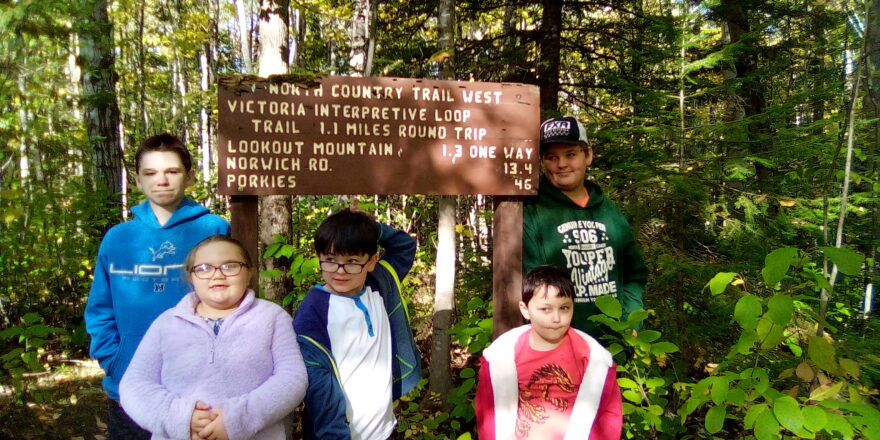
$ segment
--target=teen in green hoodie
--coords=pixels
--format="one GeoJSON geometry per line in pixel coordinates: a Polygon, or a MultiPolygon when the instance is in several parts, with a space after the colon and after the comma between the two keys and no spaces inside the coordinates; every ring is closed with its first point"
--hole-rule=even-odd
{"type": "Polygon", "coordinates": [[[624,316],[643,307],[642,299],[647,277],[647,269],[629,224],[617,206],[605,196],[599,186],[584,179],[593,159],[593,152],[588,143],[583,125],[572,116],[548,119],[541,126],[540,141],[541,157],[544,174],[539,185],[538,196],[527,202],[524,211],[523,258],[524,274],[540,264],[552,264],[567,270],[575,287],[575,311],[571,326],[596,336],[607,332],[588,318],[599,312],[594,301],[599,296],[610,294],[618,298],[622,304],[624,316]]]}

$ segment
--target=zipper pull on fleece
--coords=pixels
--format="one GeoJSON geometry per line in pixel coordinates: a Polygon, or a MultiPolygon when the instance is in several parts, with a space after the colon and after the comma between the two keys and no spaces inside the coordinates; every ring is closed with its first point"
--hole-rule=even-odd
{"type": "Polygon", "coordinates": [[[215,353],[215,346],[216,338],[212,338],[211,342],[210,351],[210,356],[209,363],[212,364],[214,363],[215,353]]]}

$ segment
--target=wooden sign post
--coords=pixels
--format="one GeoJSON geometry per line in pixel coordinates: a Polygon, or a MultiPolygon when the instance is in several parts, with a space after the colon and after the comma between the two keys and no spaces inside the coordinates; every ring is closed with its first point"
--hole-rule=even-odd
{"type": "MultiPolygon", "coordinates": [[[[538,178],[539,92],[537,86],[509,83],[488,83],[369,77],[365,78],[328,76],[304,83],[288,82],[285,77],[222,79],[218,90],[219,193],[231,196],[233,234],[256,251],[258,241],[256,196],[279,194],[408,194],[525,196],[535,194],[538,178]]],[[[520,323],[519,312],[498,295],[520,298],[522,206],[515,198],[507,198],[496,207],[493,262],[496,332],[520,323]]]]}

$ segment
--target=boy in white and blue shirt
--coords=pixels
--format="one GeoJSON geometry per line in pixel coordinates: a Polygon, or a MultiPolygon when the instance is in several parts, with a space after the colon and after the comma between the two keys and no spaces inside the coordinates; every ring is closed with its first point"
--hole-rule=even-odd
{"type": "Polygon", "coordinates": [[[412,269],[417,243],[407,233],[376,222],[365,213],[346,209],[327,218],[316,231],[314,242],[325,284],[313,287],[298,308],[294,324],[309,377],[309,386],[306,394],[304,428],[306,438],[335,439],[386,439],[393,434],[396,423],[391,402],[414,388],[420,379],[420,359],[401,294],[400,280],[412,269]],[[378,252],[380,246],[385,250],[381,257],[378,252]]]}

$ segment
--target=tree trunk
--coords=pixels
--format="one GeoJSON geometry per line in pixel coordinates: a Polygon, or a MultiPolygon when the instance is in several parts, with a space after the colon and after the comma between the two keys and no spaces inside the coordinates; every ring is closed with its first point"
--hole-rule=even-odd
{"type": "Polygon", "coordinates": [[[548,116],[558,112],[558,95],[560,90],[559,77],[561,50],[562,2],[557,0],[543,0],[543,11],[540,32],[540,54],[538,66],[538,84],[540,88],[540,104],[542,116],[548,116]]]}
{"type": "Polygon", "coordinates": [[[365,76],[366,59],[367,55],[368,25],[368,21],[370,9],[370,0],[355,0],[353,6],[354,10],[351,33],[352,37],[350,42],[351,46],[349,58],[349,65],[353,71],[351,76],[365,76]]]}
{"type": "MultiPolygon", "coordinates": [[[[766,106],[765,91],[760,79],[760,75],[754,74],[758,67],[757,56],[759,49],[754,37],[750,36],[751,28],[748,11],[752,4],[762,0],[722,0],[715,11],[723,23],[723,36],[727,44],[742,43],[743,49],[736,57],[730,79],[739,82],[732,107],[738,109],[730,119],[739,120],[764,114],[766,106]]],[[[769,134],[769,128],[766,122],[752,121],[747,124],[746,132],[737,137],[743,142],[743,149],[752,155],[760,157],[766,155],[768,147],[766,138],[769,134]]],[[[755,166],[758,179],[769,177],[771,171],[764,165],[756,161],[755,166]]]]}
{"type": "MultiPolygon", "coordinates": [[[[842,185],[838,221],[834,246],[838,248],[842,246],[850,179],[851,174],[855,132],[855,122],[858,96],[862,78],[863,64],[868,65],[868,43],[872,22],[869,18],[866,22],[866,37],[862,42],[860,56],[856,59],[855,70],[852,75],[853,84],[849,110],[847,116],[846,156],[844,170],[844,180],[842,185]]],[[[824,333],[824,324],[831,292],[823,288],[820,292],[819,320],[816,334],[821,337],[824,333]]],[[[830,274],[828,274],[828,258],[824,257],[823,270],[825,274],[829,276],[829,283],[833,288],[838,272],[838,266],[834,264],[830,274]]],[[[826,194],[825,201],[823,233],[827,245],[828,217],[828,199],[826,194]]],[[[870,17],[874,4],[870,4],[865,17],[870,17]]],[[[871,71],[870,66],[866,70],[871,71]]]]}
{"type": "MultiPolygon", "coordinates": [[[[451,362],[449,330],[452,324],[454,307],[455,261],[456,238],[455,234],[456,216],[456,198],[451,196],[441,196],[439,201],[438,226],[438,239],[436,259],[436,288],[432,323],[433,327],[429,385],[429,392],[437,398],[437,403],[443,408],[448,408],[448,399],[452,384],[450,369],[451,362]]],[[[442,0],[439,7],[440,49],[448,53],[442,62],[441,79],[452,79],[454,75],[454,0],[442,0]]]]}
{"type": "MultiPolygon", "coordinates": [[[[288,70],[288,28],[289,0],[262,0],[260,6],[259,33],[260,42],[259,59],[259,76],[264,77],[275,74],[286,74],[288,70]]],[[[274,241],[277,234],[289,241],[291,234],[291,197],[282,195],[260,197],[260,240],[263,249],[274,241]]],[[[261,290],[266,299],[281,300],[291,290],[285,262],[275,258],[265,258],[260,266],[262,270],[280,270],[283,275],[261,280],[261,290]]]]}
{"type": "Polygon", "coordinates": [[[367,34],[367,43],[365,67],[365,76],[372,76],[373,67],[375,54],[376,40],[377,14],[378,14],[378,0],[371,0],[369,8],[369,12],[367,34]]]}
{"type": "MultiPolygon", "coordinates": [[[[201,153],[201,171],[203,182],[210,182],[212,154],[211,148],[210,123],[208,115],[208,109],[203,105],[200,109],[199,128],[199,141],[201,153]]],[[[210,89],[210,68],[208,60],[208,53],[209,49],[206,44],[199,56],[200,62],[200,86],[203,93],[207,95],[210,89]]],[[[209,198],[214,198],[210,195],[209,198]]]]}
{"type": "Polygon", "coordinates": [[[103,196],[107,228],[119,219],[120,203],[122,158],[118,134],[119,112],[115,88],[117,77],[114,64],[113,39],[112,25],[109,20],[106,0],[85,0],[89,13],[89,17],[80,21],[78,28],[81,55],[79,61],[82,72],[82,104],[89,140],[89,149],[94,167],[93,181],[97,192],[103,196]]]}
{"type": "MultiPolygon", "coordinates": [[[[875,182],[878,177],[877,155],[880,145],[880,116],[880,72],[880,0],[871,0],[866,21],[867,25],[865,40],[867,91],[863,104],[866,119],[873,120],[870,126],[868,141],[864,148],[867,158],[865,165],[875,182]]],[[[871,204],[871,222],[872,238],[880,237],[880,203],[874,200],[871,204]]],[[[863,315],[866,319],[870,311],[872,299],[870,293],[874,288],[865,289],[863,315]]],[[[877,261],[877,246],[870,242],[862,249],[867,257],[877,261]]],[[[876,269],[868,275],[867,285],[872,286],[877,286],[876,269]]]]}
{"type": "Polygon", "coordinates": [[[302,18],[302,14],[299,8],[292,8],[291,13],[291,28],[294,32],[290,39],[291,45],[289,53],[289,65],[294,66],[298,64],[305,28],[304,22],[302,18]]]}
{"type": "Polygon", "coordinates": [[[244,65],[245,73],[250,74],[253,72],[253,67],[250,40],[250,28],[248,20],[248,15],[245,10],[244,0],[235,0],[239,30],[239,38],[241,51],[241,55],[244,65]]]}
{"type": "Polygon", "coordinates": [[[137,67],[138,71],[137,80],[137,86],[140,105],[137,106],[138,118],[137,128],[135,134],[135,139],[146,139],[146,129],[147,122],[146,111],[147,107],[146,102],[146,80],[145,63],[144,30],[145,14],[144,7],[139,7],[137,27],[137,67]]]}

